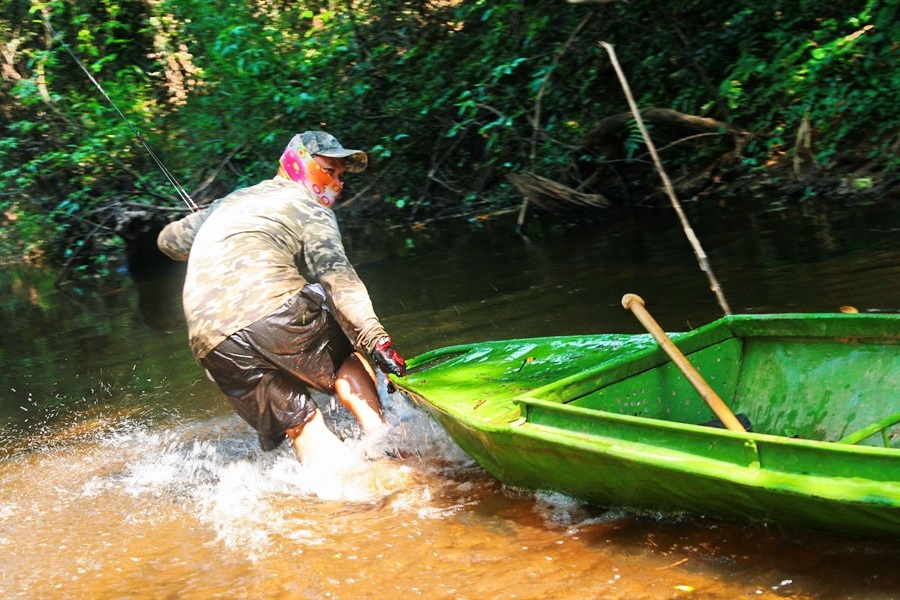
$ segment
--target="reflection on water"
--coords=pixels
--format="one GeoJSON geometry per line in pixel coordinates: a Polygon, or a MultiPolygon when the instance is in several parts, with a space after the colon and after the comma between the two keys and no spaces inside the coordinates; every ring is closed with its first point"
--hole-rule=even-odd
{"type": "MultiPolygon", "coordinates": [[[[0,596],[7,598],[158,598],[162,597],[333,598],[673,598],[791,597],[894,598],[900,586],[897,543],[846,539],[767,526],[590,507],[557,495],[537,494],[500,485],[464,455],[428,417],[395,394],[387,412],[395,427],[383,439],[361,439],[344,411],[328,409],[328,417],[357,458],[342,469],[319,473],[302,467],[287,447],[266,454],[190,357],[180,311],[178,267],[152,281],[136,283],[126,276],[64,295],[52,287],[53,274],[13,269],[0,279],[0,420],[0,596]]],[[[590,332],[636,332],[640,328],[618,303],[624,292],[641,293],[659,321],[671,330],[703,324],[718,316],[718,308],[674,219],[661,217],[591,229],[547,228],[530,232],[530,242],[510,236],[511,223],[485,224],[482,233],[397,235],[376,246],[351,231],[346,242],[399,349],[410,355],[456,342],[590,332]]],[[[898,215],[882,206],[808,214],[705,212],[691,206],[694,224],[734,311],[832,310],[845,303],[866,310],[900,310],[898,215]]]]}

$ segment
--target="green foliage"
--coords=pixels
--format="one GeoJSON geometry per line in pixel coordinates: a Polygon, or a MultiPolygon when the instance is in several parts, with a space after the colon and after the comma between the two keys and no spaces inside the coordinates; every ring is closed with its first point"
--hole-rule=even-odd
{"type": "MultiPolygon", "coordinates": [[[[19,255],[41,247],[59,261],[101,223],[104,209],[124,194],[175,207],[180,201],[129,128],[65,51],[64,42],[76,53],[121,110],[188,190],[202,187],[201,203],[273,174],[278,154],[295,131],[325,127],[349,145],[369,149],[371,169],[364,177],[348,180],[348,196],[366,190],[345,215],[408,220],[486,210],[519,202],[520,196],[504,183],[503,173],[526,170],[577,184],[587,177],[581,170],[640,158],[646,149],[632,119],[616,149],[583,149],[583,139],[604,117],[629,111],[601,41],[613,43],[640,107],[662,107],[730,122],[754,132],[743,158],[745,166],[763,165],[792,152],[804,118],[811,125],[814,155],[822,167],[837,167],[849,152],[864,150],[866,161],[879,159],[888,173],[898,165],[890,148],[899,130],[894,91],[900,87],[894,56],[898,32],[896,3],[876,0],[825,4],[809,0],[748,4],[693,0],[576,5],[557,0],[426,2],[419,0],[284,3],[259,0],[236,3],[201,0],[89,0],[85,2],[0,0],[0,27],[13,53],[0,88],[0,188],[0,252],[19,255]],[[40,17],[46,16],[61,37],[53,40],[40,17]]],[[[706,159],[703,148],[664,157],[684,168],[706,159]]],[[[116,240],[111,236],[85,255],[99,254],[116,240]]]]}

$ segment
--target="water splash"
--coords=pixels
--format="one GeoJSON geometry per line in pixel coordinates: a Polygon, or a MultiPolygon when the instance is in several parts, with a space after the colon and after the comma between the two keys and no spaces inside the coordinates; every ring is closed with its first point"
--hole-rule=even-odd
{"type": "Polygon", "coordinates": [[[442,518],[448,509],[429,506],[433,501],[433,477],[467,468],[474,464],[425,413],[415,408],[403,397],[395,394],[385,400],[385,417],[391,427],[379,435],[360,436],[347,412],[320,401],[330,428],[347,436],[344,442],[352,458],[345,463],[317,469],[301,465],[286,442],[273,452],[263,452],[258,446],[255,433],[234,415],[152,426],[127,418],[102,432],[94,432],[90,443],[103,458],[90,463],[107,462],[102,469],[86,472],[78,494],[82,499],[124,495],[147,508],[128,518],[153,519],[153,513],[171,514],[172,506],[213,530],[216,540],[254,560],[278,551],[285,540],[307,547],[321,545],[333,533],[322,513],[350,513],[364,511],[412,512],[421,518],[442,518]]]}

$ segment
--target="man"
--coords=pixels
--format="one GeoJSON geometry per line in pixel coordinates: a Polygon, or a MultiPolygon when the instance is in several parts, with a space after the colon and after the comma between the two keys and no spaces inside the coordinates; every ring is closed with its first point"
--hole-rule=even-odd
{"type": "Polygon", "coordinates": [[[189,261],[182,295],[192,353],[228,398],[239,415],[257,430],[262,448],[272,450],[287,437],[303,464],[320,464],[344,455],[348,451],[326,425],[309,389],[334,394],[368,432],[385,426],[373,370],[360,352],[369,354],[382,371],[405,376],[405,364],[375,314],[367,290],[347,258],[332,208],[341,194],[344,172],[359,173],[367,167],[367,156],[363,151],[344,148],[334,136],[322,131],[308,131],[294,136],[282,155],[276,177],[236,191],[203,210],[167,225],[158,237],[158,247],[173,259],[189,261]]]}

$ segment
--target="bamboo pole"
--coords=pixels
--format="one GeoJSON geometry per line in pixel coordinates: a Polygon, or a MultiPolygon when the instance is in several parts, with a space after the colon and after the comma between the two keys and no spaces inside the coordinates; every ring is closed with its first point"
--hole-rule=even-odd
{"type": "Polygon", "coordinates": [[[681,222],[682,227],[697,257],[701,269],[706,273],[711,289],[715,295],[725,315],[730,315],[731,311],[700,242],[691,227],[676,195],[670,180],[664,170],[656,149],[646,129],[625,76],[617,59],[613,46],[606,42],[600,42],[600,46],[604,48],[609,55],[622,87],[632,113],[650,153],[657,171],[663,183],[666,192],[681,222]]]}

